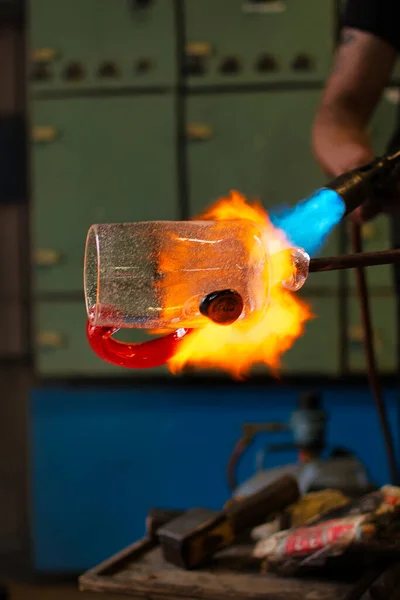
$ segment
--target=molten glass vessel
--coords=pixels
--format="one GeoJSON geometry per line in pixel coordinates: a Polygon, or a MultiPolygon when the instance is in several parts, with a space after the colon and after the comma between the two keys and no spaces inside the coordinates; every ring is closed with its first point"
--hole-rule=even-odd
{"type": "Polygon", "coordinates": [[[206,319],[203,301],[211,294],[222,291],[231,293],[233,309],[237,298],[237,307],[243,306],[237,318],[244,319],[255,310],[263,309],[268,302],[269,287],[267,281],[261,290],[258,283],[268,266],[268,251],[262,241],[261,233],[255,224],[248,220],[226,221],[152,222],[94,225],[89,230],[86,246],[84,283],[87,309],[93,325],[132,328],[159,329],[176,329],[182,327],[201,327],[206,319]]]}
{"type": "Polygon", "coordinates": [[[210,322],[223,326],[244,322],[256,314],[265,312],[269,306],[271,288],[277,284],[293,291],[300,289],[307,278],[309,257],[303,250],[279,246],[278,252],[282,257],[279,270],[275,269],[265,232],[260,225],[247,218],[221,221],[149,222],[93,225],[88,232],[85,252],[84,285],[88,321],[87,332],[90,346],[103,359],[118,365],[135,368],[152,367],[165,363],[172,357],[178,346],[190,331],[205,327],[210,322]],[[142,328],[150,330],[173,330],[170,334],[141,344],[125,344],[110,337],[120,328],[142,328]]]}

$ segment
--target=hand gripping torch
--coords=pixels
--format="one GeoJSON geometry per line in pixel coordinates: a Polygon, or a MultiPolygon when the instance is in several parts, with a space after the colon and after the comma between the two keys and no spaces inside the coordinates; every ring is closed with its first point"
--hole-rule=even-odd
{"type": "MultiPolygon", "coordinates": [[[[364,203],[371,213],[379,212],[381,205],[386,205],[396,198],[400,200],[400,196],[396,186],[400,183],[400,151],[391,155],[376,159],[367,165],[348,172],[340,176],[327,185],[322,189],[331,190],[342,200],[344,207],[344,218],[364,203]]],[[[384,251],[363,253],[356,251],[354,254],[324,258],[311,259],[309,272],[317,272],[389,264],[400,262],[400,250],[385,250],[384,251]]]]}

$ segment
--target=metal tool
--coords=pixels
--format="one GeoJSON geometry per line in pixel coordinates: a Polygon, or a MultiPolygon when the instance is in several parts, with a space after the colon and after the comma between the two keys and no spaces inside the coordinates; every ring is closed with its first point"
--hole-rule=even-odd
{"type": "Polygon", "coordinates": [[[181,516],[167,523],[156,532],[166,560],[174,565],[188,569],[196,568],[212,557],[215,552],[232,544],[242,535],[255,526],[265,521],[270,516],[284,509],[298,500],[299,496],[299,490],[296,480],[290,474],[279,478],[243,499],[234,499],[218,512],[202,508],[195,508],[186,512],[181,516]]]}
{"type": "Polygon", "coordinates": [[[157,531],[166,524],[171,521],[183,515],[187,511],[180,509],[173,509],[151,508],[148,512],[146,519],[146,533],[149,539],[157,540],[157,531]]]}
{"type": "Polygon", "coordinates": [[[373,206],[378,207],[387,197],[388,193],[392,195],[395,193],[395,188],[399,181],[400,174],[399,170],[400,164],[400,150],[390,155],[377,158],[370,163],[360,168],[355,169],[344,174],[335,179],[324,187],[333,191],[342,199],[346,207],[344,217],[352,212],[362,204],[366,202],[371,206],[371,211],[373,206]]]}
{"type": "Polygon", "coordinates": [[[400,263],[400,252],[399,248],[394,250],[387,250],[372,252],[363,252],[351,254],[334,256],[330,257],[316,258],[310,260],[309,271],[314,273],[327,271],[348,269],[360,267],[364,267],[377,266],[400,263]]]}
{"type": "Polygon", "coordinates": [[[354,497],[364,494],[374,488],[374,484],[370,481],[365,467],[350,450],[333,449],[327,457],[323,456],[326,446],[326,437],[327,415],[323,408],[320,394],[306,393],[299,398],[298,406],[293,412],[288,423],[244,424],[242,428],[243,435],[232,452],[227,469],[228,486],[240,497],[255,493],[261,488],[284,474],[290,474],[296,478],[302,494],[329,488],[338,490],[347,496],[354,497]],[[262,470],[239,486],[236,479],[237,465],[244,451],[255,441],[256,435],[262,432],[286,432],[293,436],[292,440],[285,444],[269,444],[264,451],[266,455],[283,450],[291,450],[298,453],[298,462],[275,468],[262,470]]]}

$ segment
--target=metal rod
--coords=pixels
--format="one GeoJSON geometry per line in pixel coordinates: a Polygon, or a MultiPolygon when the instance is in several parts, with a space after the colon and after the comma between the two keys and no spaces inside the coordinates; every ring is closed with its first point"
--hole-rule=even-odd
{"type": "Polygon", "coordinates": [[[309,272],[318,272],[349,269],[359,267],[365,267],[400,263],[400,250],[384,250],[386,251],[368,252],[328,257],[310,259],[309,272]]]}

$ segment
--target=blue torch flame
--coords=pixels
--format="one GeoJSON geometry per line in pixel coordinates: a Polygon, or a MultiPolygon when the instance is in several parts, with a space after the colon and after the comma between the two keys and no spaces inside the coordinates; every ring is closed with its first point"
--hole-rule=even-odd
{"type": "Polygon", "coordinates": [[[302,248],[311,256],[315,255],[325,244],[331,232],[340,222],[343,217],[346,210],[345,203],[338,193],[333,190],[326,188],[322,188],[293,207],[271,216],[271,219],[274,225],[284,231],[289,241],[293,246],[297,246],[302,248]]]}

